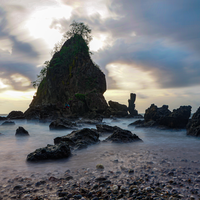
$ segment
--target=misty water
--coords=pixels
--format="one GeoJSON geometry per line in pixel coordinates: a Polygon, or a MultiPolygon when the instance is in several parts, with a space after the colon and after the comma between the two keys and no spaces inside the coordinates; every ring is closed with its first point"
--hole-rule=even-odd
{"type": "MultiPolygon", "coordinates": [[[[93,168],[100,163],[104,165],[107,170],[111,169],[116,164],[112,161],[117,160],[125,166],[129,164],[124,155],[132,155],[135,160],[135,165],[143,160],[142,162],[152,161],[156,163],[158,160],[167,159],[174,160],[174,163],[190,166],[200,163],[200,138],[192,137],[186,135],[186,130],[165,130],[136,128],[128,125],[137,119],[120,119],[116,120],[108,119],[104,119],[103,122],[112,126],[118,126],[124,129],[130,130],[141,138],[144,142],[138,142],[127,144],[100,143],[89,147],[86,149],[74,152],[70,158],[53,161],[49,161],[36,163],[32,163],[26,162],[27,155],[38,148],[44,147],[48,144],[53,144],[53,139],[56,137],[66,135],[72,132],[72,130],[58,131],[49,131],[49,123],[40,123],[37,121],[14,120],[16,125],[10,126],[0,126],[0,173],[1,177],[12,177],[18,175],[30,175],[33,173],[43,174],[44,175],[50,172],[63,172],[68,169],[93,168]],[[19,126],[23,126],[28,131],[30,135],[29,137],[16,137],[15,134],[16,130],[19,126]]],[[[86,127],[91,128],[95,128],[95,125],[84,125],[80,128],[86,127]]],[[[100,136],[100,140],[105,139],[108,135],[100,136]]]]}

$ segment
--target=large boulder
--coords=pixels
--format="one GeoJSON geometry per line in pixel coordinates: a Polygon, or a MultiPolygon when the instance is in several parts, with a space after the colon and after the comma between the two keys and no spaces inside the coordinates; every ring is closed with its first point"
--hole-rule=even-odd
{"type": "Polygon", "coordinates": [[[117,126],[111,126],[103,124],[97,124],[96,127],[98,132],[105,133],[112,133],[116,130],[121,128],[117,126]]]}
{"type": "MultiPolygon", "coordinates": [[[[107,107],[107,104],[104,98],[103,94],[106,90],[106,82],[105,75],[99,68],[90,58],[89,49],[84,39],[80,35],[76,35],[64,43],[60,50],[54,54],[47,69],[47,73],[45,78],[43,79],[38,88],[36,95],[33,99],[30,105],[30,109],[27,111],[25,116],[30,116],[30,111],[32,112],[38,107],[50,105],[56,106],[57,110],[59,101],[59,106],[64,107],[65,103],[69,103],[70,107],[69,112],[73,114],[83,115],[88,112],[94,111],[98,113],[102,113],[107,107]]],[[[60,110],[60,112],[67,112],[66,110],[64,111],[60,110]]]]}
{"type": "Polygon", "coordinates": [[[167,117],[170,113],[171,115],[171,111],[169,110],[167,105],[163,105],[162,107],[158,108],[156,105],[152,104],[149,108],[145,110],[145,113],[144,118],[145,122],[152,121],[152,120],[158,122],[156,123],[161,124],[165,121],[165,117],[167,117]]]}
{"type": "Polygon", "coordinates": [[[8,114],[7,118],[10,119],[24,119],[24,116],[22,111],[12,111],[8,114]]]}
{"type": "Polygon", "coordinates": [[[186,128],[186,126],[189,120],[191,113],[191,106],[181,106],[177,109],[174,109],[172,113],[167,116],[165,120],[162,125],[164,125],[170,128],[186,128]]]}
{"type": "Polygon", "coordinates": [[[6,126],[9,125],[7,126],[11,125],[15,125],[15,122],[13,121],[8,120],[4,122],[0,125],[5,126],[6,126]]]}
{"type": "Polygon", "coordinates": [[[71,122],[70,120],[60,118],[56,120],[52,122],[51,122],[49,126],[50,130],[57,130],[72,129],[77,127],[77,126],[75,122],[71,122]]]}
{"type": "Polygon", "coordinates": [[[18,130],[17,128],[15,135],[18,136],[29,136],[29,135],[28,131],[24,129],[24,128],[20,126],[19,128],[18,126],[18,130]]]}
{"type": "Polygon", "coordinates": [[[36,161],[47,160],[51,159],[52,160],[64,158],[68,158],[71,154],[71,152],[69,146],[65,143],[61,143],[57,145],[49,145],[49,143],[46,147],[37,149],[33,152],[27,155],[27,161],[36,161]]]}
{"type": "Polygon", "coordinates": [[[110,114],[117,117],[124,117],[128,116],[128,107],[126,105],[118,103],[119,102],[111,101],[111,99],[108,103],[110,107],[109,110],[110,108],[110,114]]]}
{"type": "Polygon", "coordinates": [[[144,117],[144,120],[139,120],[133,123],[129,124],[130,125],[134,125],[137,127],[156,127],[173,128],[177,128],[179,129],[186,128],[186,126],[189,120],[189,118],[191,114],[191,106],[181,106],[177,109],[174,109],[172,113],[170,110],[169,110],[167,105],[163,105],[163,106],[159,108],[155,105],[153,104],[149,107],[151,108],[146,109],[144,117]]]}
{"type": "Polygon", "coordinates": [[[76,150],[80,149],[85,148],[89,145],[94,144],[99,142],[99,133],[94,129],[85,128],[77,131],[74,131],[69,134],[65,136],[55,138],[54,140],[54,144],[61,144],[59,143],[64,142],[69,145],[71,149],[76,150]]]}
{"type": "Polygon", "coordinates": [[[133,117],[138,115],[138,112],[135,108],[135,106],[136,94],[132,93],[130,95],[130,99],[128,101],[128,110],[132,118],[133,117]]]}
{"type": "Polygon", "coordinates": [[[119,128],[115,130],[112,135],[111,135],[103,141],[105,142],[112,141],[110,142],[121,143],[127,143],[139,141],[143,141],[135,134],[131,134],[133,133],[130,131],[119,128]]]}
{"type": "Polygon", "coordinates": [[[192,117],[188,123],[186,127],[187,131],[187,135],[190,135],[199,137],[200,135],[200,106],[195,113],[194,113],[192,117]]]}
{"type": "Polygon", "coordinates": [[[61,110],[57,107],[55,106],[57,105],[53,105],[49,104],[51,105],[38,105],[33,107],[29,107],[24,113],[24,117],[27,119],[32,120],[43,120],[47,119],[50,120],[54,120],[60,117],[61,117],[61,110]]]}

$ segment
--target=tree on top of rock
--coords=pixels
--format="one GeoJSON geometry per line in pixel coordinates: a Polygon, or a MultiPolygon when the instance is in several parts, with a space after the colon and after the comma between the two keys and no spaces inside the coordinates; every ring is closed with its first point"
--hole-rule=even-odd
{"type": "Polygon", "coordinates": [[[76,36],[77,35],[83,36],[82,37],[86,42],[87,44],[87,46],[92,39],[92,36],[89,34],[91,34],[91,30],[88,25],[85,25],[85,24],[81,22],[82,23],[79,23],[75,21],[74,20],[72,24],[70,24],[71,28],[70,30],[65,33],[63,37],[69,39],[72,37],[76,36]]]}
{"type": "MultiPolygon", "coordinates": [[[[81,50],[86,51],[84,52],[89,52],[89,47],[88,45],[91,40],[92,40],[91,31],[91,30],[88,25],[83,24],[85,23],[73,21],[72,25],[71,23],[70,25],[71,29],[64,34],[62,39],[60,42],[56,43],[52,51],[52,55],[60,51],[64,43],[69,39],[73,37],[79,37],[81,36],[84,40],[86,44],[87,45],[82,44],[80,47],[80,42],[79,44],[79,48],[82,46],[81,50]]],[[[37,88],[45,77],[46,77],[47,72],[47,68],[50,66],[50,62],[49,61],[45,61],[44,65],[39,74],[38,76],[37,74],[37,78],[36,80],[32,82],[34,88],[37,88]]]]}

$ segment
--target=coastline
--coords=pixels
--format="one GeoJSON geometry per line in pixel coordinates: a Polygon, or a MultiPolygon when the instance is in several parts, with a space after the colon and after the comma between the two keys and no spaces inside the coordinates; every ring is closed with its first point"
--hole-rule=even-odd
{"type": "MultiPolygon", "coordinates": [[[[145,149],[138,148],[133,152],[117,147],[113,149],[100,152],[96,159],[91,166],[88,162],[78,166],[76,165],[66,166],[65,170],[59,170],[59,167],[53,171],[50,171],[46,173],[32,172],[29,174],[21,173],[12,177],[1,177],[0,183],[0,199],[85,199],[140,199],[199,199],[200,169],[199,167],[200,161],[194,158],[190,158],[182,152],[176,155],[175,149],[167,150],[167,148],[157,149],[145,149]],[[95,165],[101,163],[105,166],[103,170],[97,170],[95,165]],[[117,190],[115,187],[117,185],[117,190]]],[[[76,159],[82,156],[82,153],[77,152],[76,159]]],[[[84,152],[86,154],[95,147],[90,148],[84,152]]]]}

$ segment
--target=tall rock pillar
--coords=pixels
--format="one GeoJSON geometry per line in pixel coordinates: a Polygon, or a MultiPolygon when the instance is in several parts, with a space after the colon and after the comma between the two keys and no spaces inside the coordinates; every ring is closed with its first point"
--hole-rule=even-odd
{"type": "Polygon", "coordinates": [[[130,99],[128,101],[128,110],[131,116],[133,116],[133,117],[138,115],[138,111],[136,109],[135,111],[135,106],[136,94],[135,93],[131,93],[130,95],[130,99]]]}

